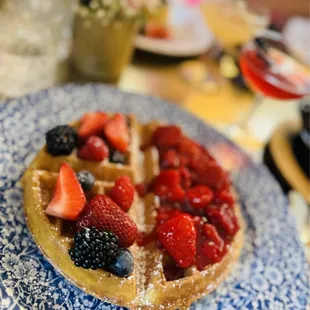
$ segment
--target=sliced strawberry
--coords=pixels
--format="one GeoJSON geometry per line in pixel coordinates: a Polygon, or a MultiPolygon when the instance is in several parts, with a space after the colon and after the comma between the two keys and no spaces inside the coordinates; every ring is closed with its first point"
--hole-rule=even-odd
{"type": "Polygon", "coordinates": [[[184,156],[192,160],[202,155],[202,150],[199,144],[187,137],[182,137],[178,142],[176,146],[177,151],[178,149],[179,154],[184,156]]]}
{"type": "Polygon", "coordinates": [[[168,169],[169,170],[164,170],[160,172],[160,173],[156,178],[153,183],[153,190],[155,195],[159,196],[161,202],[166,202],[181,203],[185,197],[185,193],[183,189],[180,184],[181,180],[180,172],[178,170],[168,169]]]}
{"type": "Polygon", "coordinates": [[[215,204],[220,205],[226,204],[230,206],[233,206],[235,202],[234,198],[232,194],[229,189],[222,189],[224,190],[217,191],[215,192],[215,196],[214,198],[215,204]]]}
{"type": "Polygon", "coordinates": [[[107,146],[104,141],[100,138],[96,136],[90,136],[85,142],[85,144],[78,150],[78,154],[77,154],[79,158],[90,161],[99,162],[103,160],[109,156],[109,150],[107,146]]]}
{"type": "Polygon", "coordinates": [[[115,202],[127,213],[132,205],[134,198],[135,188],[131,181],[129,177],[125,176],[120,176],[116,181],[114,186],[107,195],[115,202]]]}
{"type": "Polygon", "coordinates": [[[76,220],[79,215],[83,210],[86,202],[85,194],[77,178],[75,173],[68,164],[64,163],[61,166],[59,174],[57,180],[53,198],[45,211],[48,215],[56,217],[67,220],[76,220]]]}
{"type": "Polygon", "coordinates": [[[191,187],[192,183],[192,181],[191,174],[187,168],[183,167],[182,167],[179,169],[181,178],[181,184],[182,188],[186,190],[187,189],[191,187]]]}
{"type": "Polygon", "coordinates": [[[78,134],[82,141],[93,135],[100,135],[102,132],[104,125],[108,118],[108,114],[101,112],[88,112],[90,113],[85,113],[81,121],[81,126],[79,127],[78,134]]]}
{"type": "Polygon", "coordinates": [[[207,223],[204,223],[202,227],[203,234],[206,239],[213,242],[217,246],[221,249],[224,244],[223,240],[222,240],[217,231],[215,226],[207,223]]]}
{"type": "Polygon", "coordinates": [[[208,186],[215,190],[225,187],[228,181],[227,175],[224,171],[215,161],[211,159],[206,156],[202,156],[191,161],[189,165],[193,172],[193,177],[196,184],[203,184],[208,186]]]}
{"type": "Polygon", "coordinates": [[[111,198],[106,195],[97,195],[87,204],[83,212],[78,219],[76,225],[78,231],[86,227],[95,227],[99,230],[108,230],[113,232],[119,239],[119,243],[120,247],[128,247],[133,244],[137,237],[137,226],[131,219],[111,198]]]}
{"type": "Polygon", "coordinates": [[[196,251],[196,231],[193,223],[190,217],[186,215],[177,215],[164,223],[158,226],[157,231],[158,240],[161,244],[180,267],[186,268],[193,265],[195,259],[196,251]]]}
{"type": "Polygon", "coordinates": [[[207,266],[221,261],[224,254],[220,249],[214,242],[207,240],[205,240],[200,244],[196,259],[196,263],[198,270],[202,270],[207,266]]]}
{"type": "Polygon", "coordinates": [[[218,229],[222,230],[224,235],[229,238],[233,237],[239,229],[240,228],[238,220],[234,213],[234,210],[228,206],[224,205],[220,207],[210,206],[208,206],[205,210],[206,215],[209,221],[217,227],[218,229]]]}
{"type": "Polygon", "coordinates": [[[170,125],[172,126],[163,126],[157,127],[152,136],[152,140],[154,144],[155,145],[160,149],[174,147],[178,142],[180,138],[181,140],[182,134],[181,130],[179,127],[170,125]]]}
{"type": "Polygon", "coordinates": [[[216,229],[216,227],[208,223],[200,222],[196,221],[195,224],[197,232],[197,246],[196,265],[199,270],[203,270],[207,266],[215,263],[221,261],[227,250],[227,248],[223,240],[219,235],[216,229]]]}
{"type": "Polygon", "coordinates": [[[162,169],[171,168],[176,168],[180,166],[180,157],[178,153],[174,150],[173,149],[169,149],[160,156],[160,165],[162,169]]]}
{"type": "Polygon", "coordinates": [[[126,152],[128,148],[129,140],[129,130],[127,124],[126,118],[123,114],[117,113],[105,123],[103,132],[106,137],[112,146],[116,149],[122,152],[126,152]]]}
{"type": "Polygon", "coordinates": [[[181,203],[183,202],[185,196],[185,192],[184,191],[180,185],[176,185],[172,186],[160,186],[155,188],[154,191],[155,195],[157,195],[160,199],[161,202],[181,203]]]}
{"type": "Polygon", "coordinates": [[[160,173],[155,179],[153,183],[153,187],[156,187],[165,185],[167,186],[172,185],[176,185],[180,184],[181,178],[179,170],[173,169],[168,169],[160,172],[160,173]]]}
{"type": "Polygon", "coordinates": [[[189,159],[187,156],[180,154],[179,156],[180,160],[179,158],[180,162],[180,166],[182,166],[187,167],[189,163],[190,160],[189,159]]]}
{"type": "Polygon", "coordinates": [[[186,203],[191,207],[195,209],[202,209],[208,206],[211,202],[213,198],[213,193],[211,189],[207,186],[203,185],[199,185],[187,190],[186,196],[186,203]]]}

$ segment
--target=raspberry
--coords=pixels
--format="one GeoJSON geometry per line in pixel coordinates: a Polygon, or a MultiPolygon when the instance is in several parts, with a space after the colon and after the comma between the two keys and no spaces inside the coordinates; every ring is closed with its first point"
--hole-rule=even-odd
{"type": "Polygon", "coordinates": [[[86,141],[84,145],[78,150],[78,157],[82,159],[90,161],[99,162],[103,160],[109,156],[109,150],[107,146],[104,141],[100,138],[96,136],[90,136],[86,141]]]}
{"type": "Polygon", "coordinates": [[[116,181],[114,186],[107,195],[116,203],[126,212],[128,212],[133,202],[134,198],[135,189],[129,177],[125,176],[120,176],[116,181]]]}

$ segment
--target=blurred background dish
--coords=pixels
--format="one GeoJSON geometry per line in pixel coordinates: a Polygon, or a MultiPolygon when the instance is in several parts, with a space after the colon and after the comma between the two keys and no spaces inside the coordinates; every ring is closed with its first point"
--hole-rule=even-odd
{"type": "Polygon", "coordinates": [[[160,11],[156,17],[146,23],[142,32],[135,40],[135,45],[138,49],[149,52],[174,57],[190,57],[197,56],[204,53],[212,46],[214,38],[207,26],[204,20],[202,13],[198,7],[188,7],[181,2],[175,0],[170,2],[170,7],[166,7],[166,11],[160,11]]]}

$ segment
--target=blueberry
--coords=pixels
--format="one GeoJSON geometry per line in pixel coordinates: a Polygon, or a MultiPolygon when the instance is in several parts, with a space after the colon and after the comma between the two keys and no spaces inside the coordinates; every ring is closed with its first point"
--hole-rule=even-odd
{"type": "Polygon", "coordinates": [[[110,148],[110,154],[109,159],[111,163],[115,163],[124,164],[126,163],[126,159],[125,154],[119,151],[114,149],[114,150],[110,148]]]}
{"type": "Polygon", "coordinates": [[[128,277],[132,274],[134,267],[134,258],[131,252],[127,249],[118,249],[116,257],[108,267],[108,270],[112,273],[120,277],[128,277]]]}
{"type": "Polygon", "coordinates": [[[94,185],[95,181],[95,179],[94,177],[90,172],[86,171],[82,171],[78,173],[77,172],[77,177],[84,191],[88,191],[92,189],[94,185]]]}

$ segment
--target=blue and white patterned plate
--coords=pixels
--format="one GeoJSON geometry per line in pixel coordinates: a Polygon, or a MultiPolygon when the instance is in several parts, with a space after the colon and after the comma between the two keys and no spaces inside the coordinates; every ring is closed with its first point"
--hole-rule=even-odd
{"type": "Polygon", "coordinates": [[[119,111],[135,113],[142,122],[157,119],[181,125],[185,132],[193,138],[209,147],[221,163],[231,171],[233,180],[242,201],[243,213],[247,223],[246,242],[237,268],[215,292],[192,305],[192,309],[306,309],[310,302],[309,266],[306,261],[303,247],[298,239],[293,218],[288,208],[288,204],[278,185],[266,169],[251,162],[247,156],[220,134],[200,120],[180,109],[156,99],[121,92],[117,90],[98,85],[69,86],[47,90],[5,103],[0,105],[0,300],[0,309],[121,309],[116,306],[110,305],[84,293],[64,278],[47,262],[38,249],[25,224],[23,209],[22,189],[19,180],[28,165],[44,142],[44,133],[56,124],[67,123],[78,118],[85,112],[91,110],[119,111]]]}

